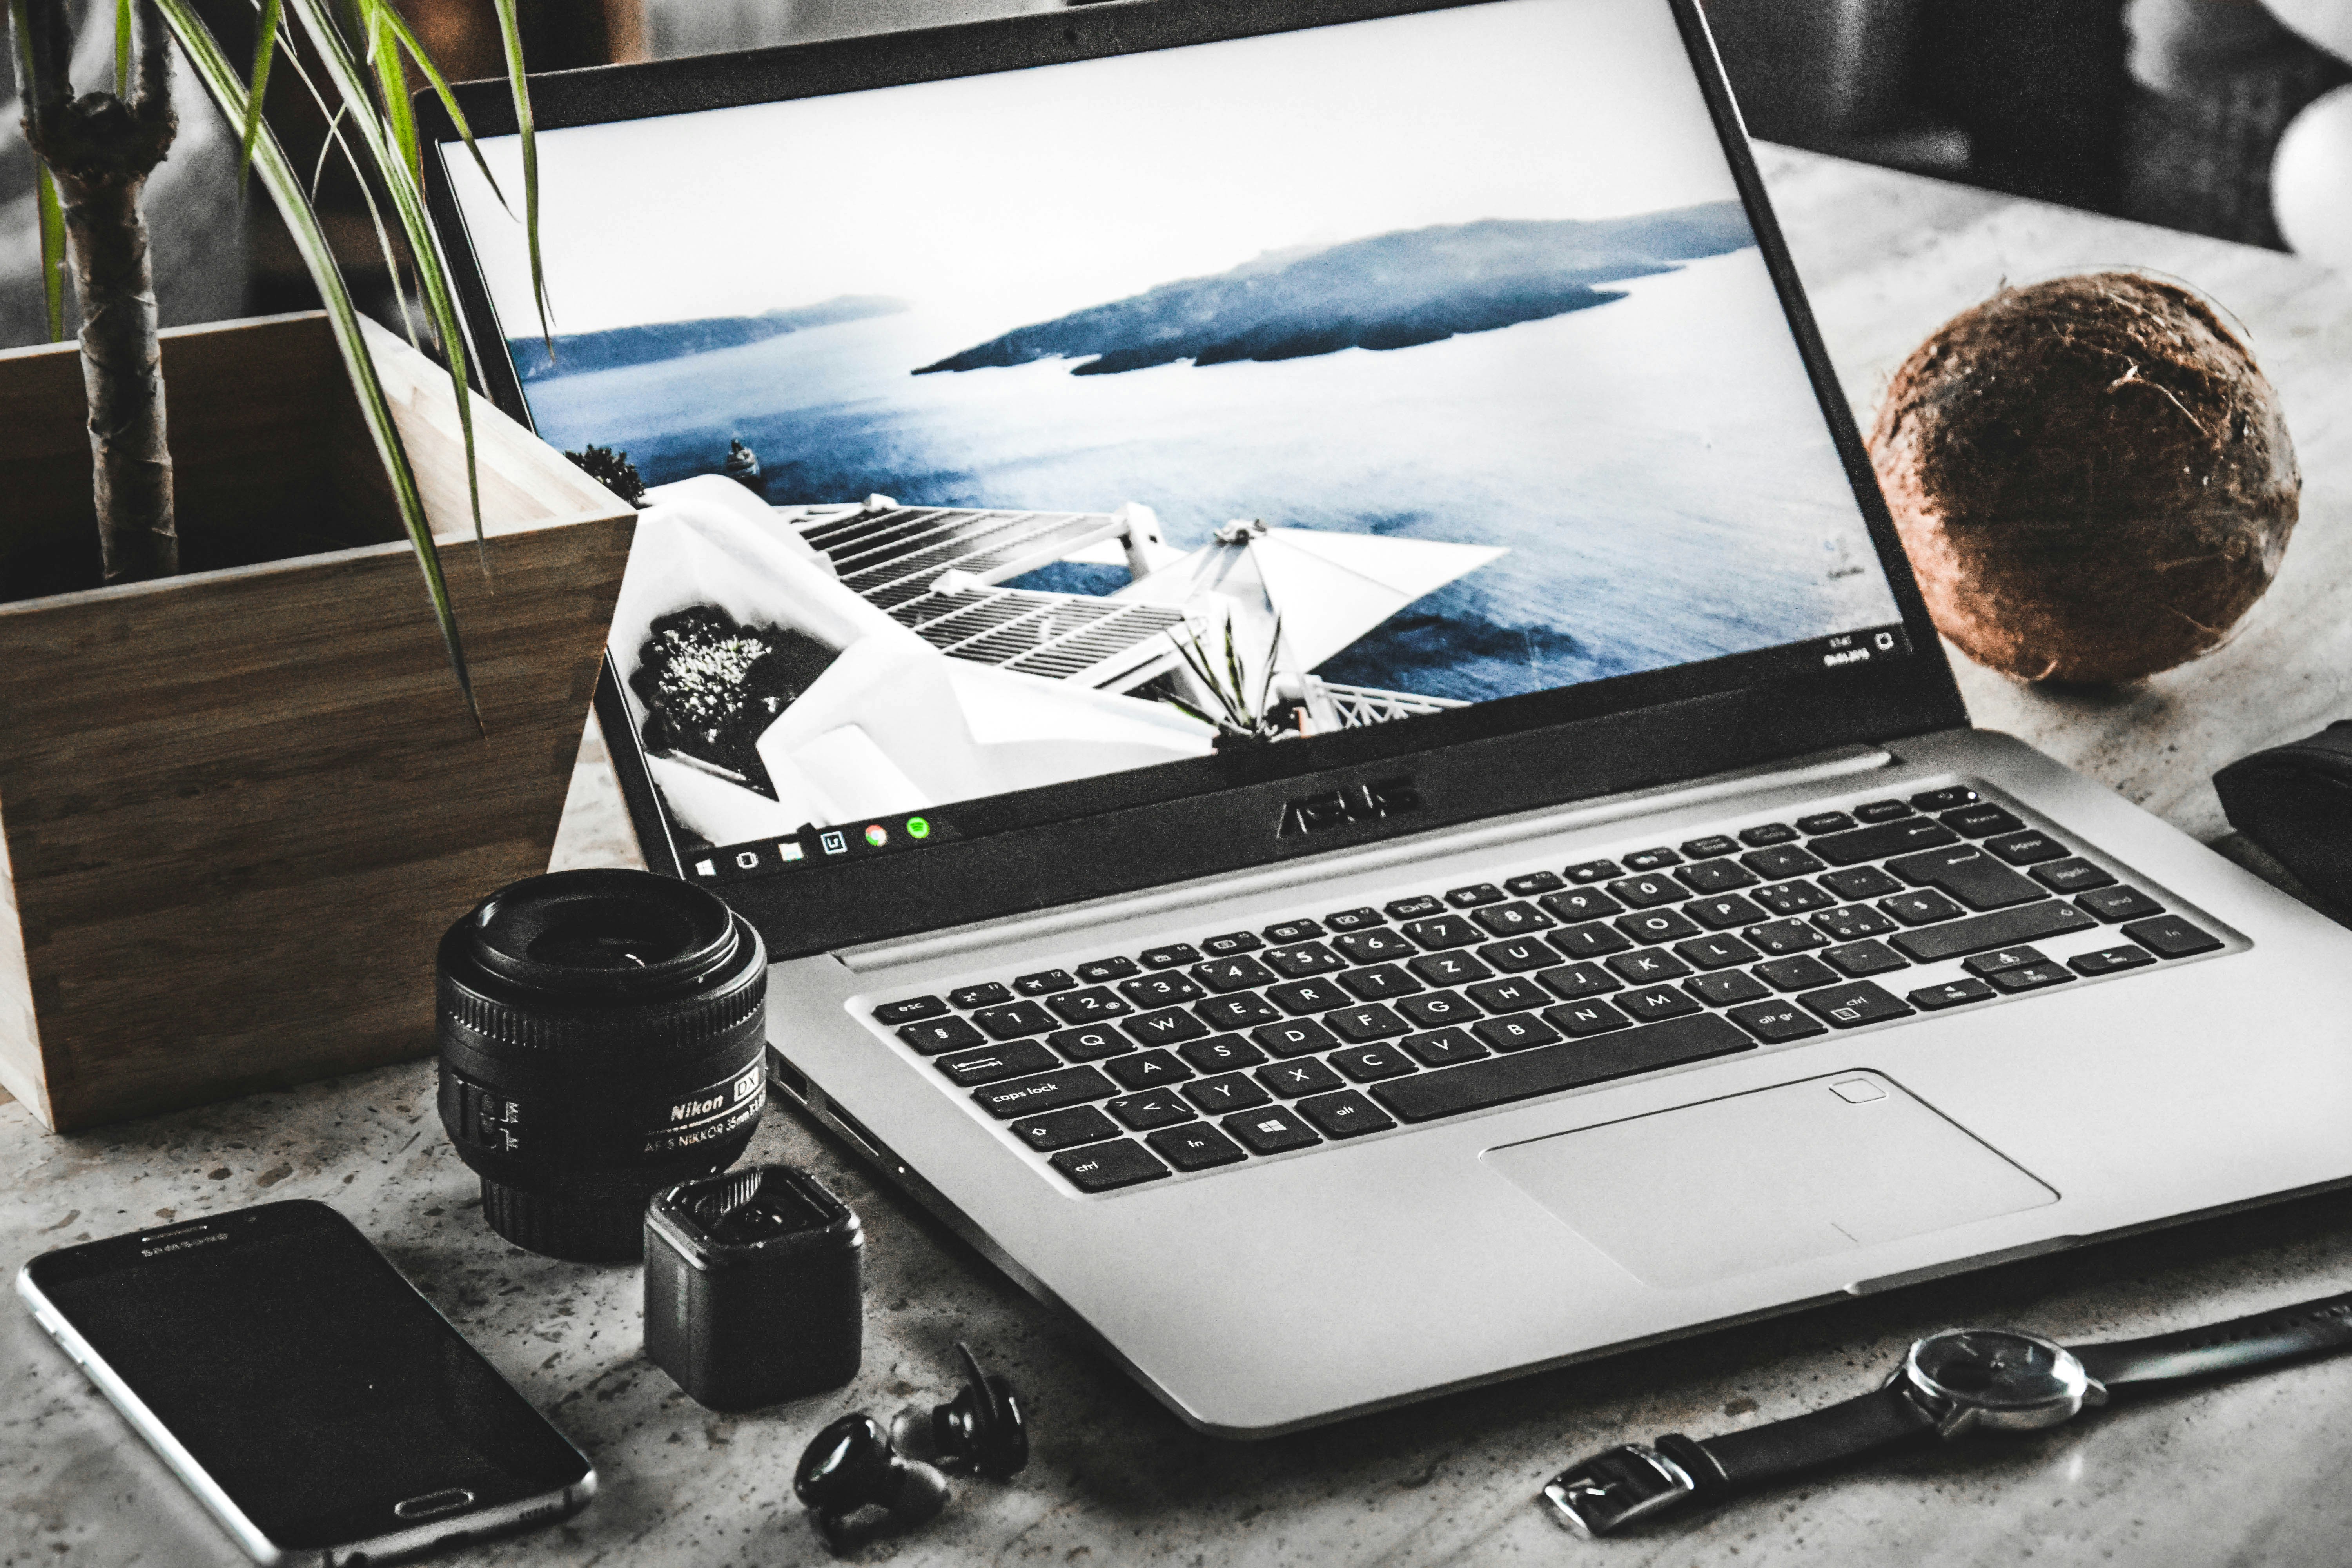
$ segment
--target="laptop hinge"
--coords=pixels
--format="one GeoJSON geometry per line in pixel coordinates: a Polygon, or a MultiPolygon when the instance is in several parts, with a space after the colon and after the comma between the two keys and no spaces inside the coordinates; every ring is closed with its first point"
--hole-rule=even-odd
{"type": "Polygon", "coordinates": [[[1882,747],[1853,746],[1695,780],[1549,807],[1385,843],[1290,860],[1252,871],[1223,874],[838,951],[835,959],[856,973],[874,972],[1041,936],[1100,925],[1104,921],[1178,910],[1212,899],[1223,900],[1381,868],[1399,866],[1776,788],[1822,783],[1885,767],[1897,760],[1882,747]]]}

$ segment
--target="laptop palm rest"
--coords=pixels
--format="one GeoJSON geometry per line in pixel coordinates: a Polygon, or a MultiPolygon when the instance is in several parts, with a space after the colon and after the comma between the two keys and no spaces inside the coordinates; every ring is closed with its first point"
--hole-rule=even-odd
{"type": "Polygon", "coordinates": [[[2058,1194],[1895,1083],[1874,1072],[1853,1071],[1769,1089],[1486,1151],[1480,1158],[1645,1283],[1666,1288],[1695,1286],[2054,1203],[2058,1194]]]}

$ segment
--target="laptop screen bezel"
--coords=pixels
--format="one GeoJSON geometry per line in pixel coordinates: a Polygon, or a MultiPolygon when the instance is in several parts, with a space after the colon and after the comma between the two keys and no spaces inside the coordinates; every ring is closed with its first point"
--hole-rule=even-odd
{"type": "MultiPolygon", "coordinates": [[[[1337,763],[1317,743],[1264,748],[1103,775],[952,808],[970,832],[916,850],[795,868],[721,887],[782,959],[1255,867],[1540,807],[1967,724],[1968,717],[1778,228],[1696,0],[1661,0],[1670,5],[1794,338],[1900,611],[1911,656],[1719,689],[1722,659],[1612,678],[1328,738],[1360,737],[1337,763]],[[1370,784],[1410,809],[1345,816],[1318,832],[1299,832],[1296,802],[1354,795],[1370,784]]],[[[534,121],[543,131],[967,77],[1490,2],[1486,0],[1110,0],[1075,9],[751,51],[533,75],[534,121]]],[[[532,421],[447,176],[446,158],[467,156],[447,110],[428,92],[417,95],[429,205],[474,347],[478,383],[496,405],[528,427],[532,421]]],[[[612,763],[649,867],[676,877],[686,871],[608,656],[595,705],[612,763]]],[[[517,121],[505,82],[460,83],[454,91],[476,136],[512,135],[517,121]]]]}

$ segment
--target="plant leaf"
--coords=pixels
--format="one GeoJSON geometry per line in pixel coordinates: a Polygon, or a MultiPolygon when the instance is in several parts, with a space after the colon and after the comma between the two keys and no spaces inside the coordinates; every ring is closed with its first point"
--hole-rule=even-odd
{"type": "MultiPolygon", "coordinates": [[[[393,488],[403,526],[412,544],[454,677],[478,731],[482,724],[448,592],[416,479],[364,339],[359,319],[319,218],[281,145],[265,124],[255,147],[255,167],[276,205],[320,295],[364,421],[393,488]]],[[[231,121],[243,122],[248,92],[190,0],[154,0],[205,89],[231,121]]]]}
{"type": "Polygon", "coordinates": [[[36,158],[41,275],[49,339],[53,343],[66,339],[63,272],[66,257],[67,237],[59,195],[47,163],[36,158]]]}
{"type": "Polygon", "coordinates": [[[127,102],[130,97],[130,82],[133,48],[131,0],[117,0],[115,20],[115,54],[114,88],[116,97],[127,102]]]}
{"type": "Polygon", "coordinates": [[[527,84],[527,76],[515,0],[494,0],[514,104],[524,174],[525,219],[533,289],[544,342],[551,360],[553,356],[551,308],[544,278],[539,230],[539,185],[535,123],[527,84]]]}
{"type": "Polygon", "coordinates": [[[282,16],[282,0],[263,0],[249,80],[237,172],[240,198],[246,190],[257,141],[262,127],[262,115],[268,82],[282,16]]]}
{"type": "Polygon", "coordinates": [[[396,36],[385,23],[391,8],[382,0],[365,0],[363,7],[369,30],[367,58],[374,69],[391,137],[412,180],[421,188],[423,182],[422,153],[396,36]]]}
{"type": "Polygon", "coordinates": [[[495,197],[511,216],[512,209],[476,142],[474,134],[445,76],[395,8],[386,5],[379,10],[384,25],[428,81],[495,197]]]}
{"type": "Polygon", "coordinates": [[[315,204],[326,161],[339,148],[360,189],[392,287],[402,326],[412,347],[424,352],[416,329],[411,300],[374,191],[339,127],[351,107],[340,102],[329,115],[326,100],[289,42],[286,47],[286,58],[329,124],[308,190],[310,199],[315,204]]]}

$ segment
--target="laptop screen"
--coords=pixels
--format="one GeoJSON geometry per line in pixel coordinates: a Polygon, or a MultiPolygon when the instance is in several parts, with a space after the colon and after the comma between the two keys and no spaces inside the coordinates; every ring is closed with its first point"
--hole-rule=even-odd
{"type": "MultiPolygon", "coordinates": [[[[708,877],[908,847],[1008,818],[1002,802],[1081,780],[1398,726],[1446,726],[1465,709],[1677,666],[1715,689],[1908,654],[1899,612],[1666,0],[1496,0],[1448,9],[968,77],[542,132],[541,216],[554,353],[540,339],[521,229],[459,150],[443,149],[454,196],[537,431],[568,452],[602,448],[655,489],[610,647],[687,867],[708,877]]],[[[517,142],[483,143],[507,192],[520,188],[517,142]]]]}

